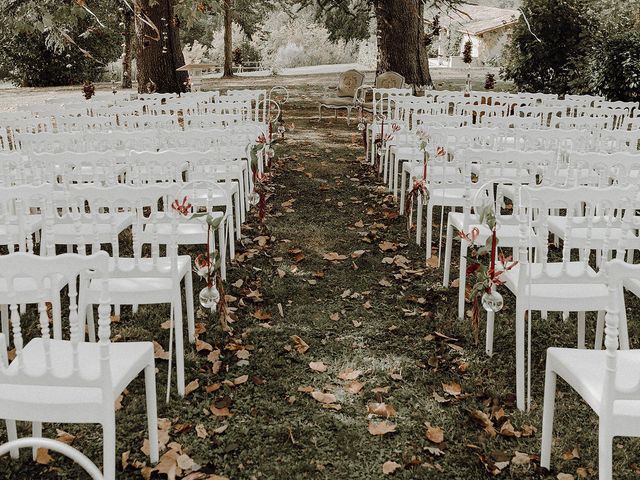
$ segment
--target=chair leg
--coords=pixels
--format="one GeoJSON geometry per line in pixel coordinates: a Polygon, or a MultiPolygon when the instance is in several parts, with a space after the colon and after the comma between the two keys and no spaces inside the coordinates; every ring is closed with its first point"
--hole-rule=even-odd
{"type": "Polygon", "coordinates": [[[597,322],[595,336],[594,350],[598,350],[602,349],[603,335],[604,327],[604,323],[606,311],[598,311],[597,318],[597,322]]]}
{"type": "Polygon", "coordinates": [[[450,265],[452,253],[453,229],[453,225],[448,220],[447,225],[446,239],[445,248],[444,271],[443,280],[443,287],[449,287],[450,271],[450,265]]]}
{"type": "Polygon", "coordinates": [[[613,458],[612,437],[609,433],[609,427],[606,423],[611,421],[610,417],[601,418],[599,428],[599,480],[612,480],[612,462],[613,458]]]}
{"type": "Polygon", "coordinates": [[[8,305],[0,305],[0,320],[1,328],[0,332],[3,333],[8,336],[10,330],[9,325],[9,312],[8,305]]]}
{"type": "Polygon", "coordinates": [[[399,207],[400,211],[400,215],[404,215],[405,209],[406,195],[407,187],[406,182],[406,178],[404,170],[400,170],[401,179],[400,196],[400,203],[399,207]]]}
{"type": "Polygon", "coordinates": [[[54,339],[58,340],[62,340],[62,322],[61,305],[60,296],[59,294],[52,299],[52,313],[53,331],[53,335],[54,339]]]}
{"type": "Polygon", "coordinates": [[[105,479],[115,479],[116,467],[116,436],[115,411],[110,414],[107,414],[108,418],[102,423],[103,433],[103,474],[105,479]]]}
{"type": "Polygon", "coordinates": [[[515,327],[516,335],[516,390],[517,408],[523,412],[525,409],[525,332],[526,310],[519,305],[517,298],[516,315],[516,329],[515,327]]]}
{"type": "MultiPolygon", "coordinates": [[[[432,239],[433,217],[433,204],[428,200],[427,209],[427,214],[425,234],[425,239],[427,254],[427,258],[429,258],[433,255],[431,253],[432,243],[432,239]]],[[[441,208],[445,208],[442,205],[441,208]]]]}
{"type": "Polygon", "coordinates": [[[96,343],[96,337],[95,324],[94,317],[93,306],[94,305],[90,304],[86,306],[86,321],[88,333],[89,341],[96,343]]]}
{"type": "MultiPolygon", "coordinates": [[[[421,244],[422,222],[423,200],[423,196],[419,194],[417,195],[416,216],[416,244],[419,245],[421,244]]],[[[426,253],[426,259],[430,258],[430,248],[426,253]]],[[[428,204],[427,209],[428,211],[428,204]]]]}
{"type": "Polygon", "coordinates": [[[577,346],[580,350],[585,348],[585,341],[586,313],[583,311],[578,312],[578,318],[577,327],[578,333],[577,346]]]}
{"type": "Polygon", "coordinates": [[[175,295],[175,299],[172,305],[174,309],[174,323],[175,345],[176,367],[177,386],[178,394],[183,398],[185,394],[184,354],[183,333],[182,307],[180,287],[178,285],[178,289],[175,295]]]}
{"type": "Polygon", "coordinates": [[[462,240],[460,243],[459,270],[458,305],[458,318],[460,321],[464,320],[465,312],[466,279],[467,260],[468,244],[466,241],[462,240]]]}
{"type": "Polygon", "coordinates": [[[620,315],[619,334],[619,341],[620,349],[627,350],[630,348],[629,339],[626,309],[624,299],[624,292],[621,286],[618,294],[618,298],[620,315]]]}
{"type": "Polygon", "coordinates": [[[148,429],[150,448],[150,459],[152,463],[157,463],[159,459],[157,413],[157,401],[156,394],[155,371],[155,365],[152,357],[150,364],[146,366],[144,371],[145,379],[145,392],[147,413],[148,429]]]}
{"type": "MultiPolygon", "coordinates": [[[[18,439],[16,425],[16,421],[8,419],[5,422],[7,431],[8,441],[13,441],[18,439]]],[[[10,457],[13,459],[19,459],[19,449],[12,449],[10,452],[10,457]]]]}
{"type": "MultiPolygon", "coordinates": [[[[32,437],[37,438],[41,438],[42,436],[42,423],[40,422],[33,422],[32,425],[32,437]]],[[[33,460],[36,461],[38,448],[34,447],[32,451],[33,460]]]]}
{"type": "Polygon", "coordinates": [[[540,465],[546,469],[550,469],[550,459],[552,443],[554,414],[555,406],[556,380],[557,376],[555,372],[550,369],[548,365],[547,366],[545,377],[544,392],[543,420],[542,429],[541,456],[540,465]]]}
{"type": "Polygon", "coordinates": [[[187,315],[188,338],[190,343],[195,343],[195,325],[194,304],[193,287],[192,274],[191,269],[185,274],[185,296],[187,315]]]}

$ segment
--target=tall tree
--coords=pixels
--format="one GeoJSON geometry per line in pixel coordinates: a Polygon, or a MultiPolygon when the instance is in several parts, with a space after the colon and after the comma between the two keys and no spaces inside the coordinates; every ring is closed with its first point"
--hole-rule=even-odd
{"type": "Polygon", "coordinates": [[[133,12],[123,7],[120,7],[121,17],[122,36],[123,40],[122,47],[122,77],[121,88],[132,88],[132,57],[133,23],[133,12]]]}
{"type": "Polygon", "coordinates": [[[303,0],[302,5],[316,4],[327,26],[332,32],[332,38],[357,39],[365,39],[367,30],[363,27],[374,17],[377,23],[377,67],[378,73],[391,70],[403,75],[408,83],[419,86],[432,84],[428,61],[428,49],[425,42],[424,15],[425,7],[449,8],[458,4],[463,0],[322,0],[303,0]]]}
{"type": "Polygon", "coordinates": [[[136,0],[135,5],[136,50],[138,91],[142,93],[151,90],[163,93],[173,92],[178,93],[184,91],[188,73],[175,71],[185,63],[180,42],[179,31],[180,22],[173,9],[173,0],[136,0]]]}
{"type": "Polygon", "coordinates": [[[232,59],[233,51],[232,26],[233,19],[232,16],[232,0],[223,0],[224,32],[224,58],[223,77],[228,78],[233,76],[233,63],[232,59]]]}

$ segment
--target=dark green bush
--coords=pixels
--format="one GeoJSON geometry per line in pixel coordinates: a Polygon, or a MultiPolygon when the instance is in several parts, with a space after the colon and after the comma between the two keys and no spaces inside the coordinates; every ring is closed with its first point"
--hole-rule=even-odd
{"type": "Polygon", "coordinates": [[[591,62],[592,76],[592,88],[594,92],[604,96],[610,100],[631,101],[636,102],[640,101],[640,31],[621,31],[603,39],[596,46],[591,62]]]}

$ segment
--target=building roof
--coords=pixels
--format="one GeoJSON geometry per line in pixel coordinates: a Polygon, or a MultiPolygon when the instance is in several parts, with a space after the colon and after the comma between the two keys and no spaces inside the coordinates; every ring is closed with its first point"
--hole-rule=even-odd
{"type": "MultiPolygon", "coordinates": [[[[463,4],[455,9],[440,10],[438,13],[440,26],[450,31],[453,30],[474,35],[480,35],[484,33],[511,25],[517,22],[521,14],[519,10],[504,9],[485,6],[463,4]]],[[[426,17],[433,16],[434,12],[428,12],[426,17]]]]}

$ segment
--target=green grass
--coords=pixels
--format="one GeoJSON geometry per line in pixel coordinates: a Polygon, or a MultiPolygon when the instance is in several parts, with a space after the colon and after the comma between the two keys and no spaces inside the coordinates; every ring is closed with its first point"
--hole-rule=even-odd
{"type": "MultiPolygon", "coordinates": [[[[229,304],[236,309],[233,337],[223,334],[216,322],[200,311],[198,320],[207,326],[200,338],[221,350],[222,369],[214,375],[205,354],[187,345],[187,381],[198,379],[201,387],[182,400],[173,392],[169,405],[164,403],[167,361],[157,359],[159,416],[171,420],[170,437],[207,472],[235,479],[383,479],[382,464],[390,459],[401,465],[392,476],[401,479],[476,479],[491,476],[484,465],[511,459],[517,451],[533,455],[530,465],[506,465],[500,478],[555,478],[559,472],[575,474],[578,468],[593,469],[588,478],[597,477],[597,418],[575,393],[560,383],[551,474],[538,468],[545,349],[552,345],[575,346],[576,337],[575,319],[564,323],[555,316],[544,322],[535,317],[533,348],[533,408],[526,414],[515,409],[514,299],[505,293],[506,307],[497,316],[494,357],[486,357],[483,344],[474,344],[469,323],[456,320],[457,289],[441,287],[442,271],[424,265],[424,249],[415,245],[402,217],[395,218],[396,206],[365,159],[355,126],[348,127],[344,119],[317,121],[315,100],[330,77],[291,82],[292,100],[285,108],[286,122],[296,125],[278,149],[273,181],[275,193],[269,200],[270,212],[263,226],[253,217],[238,252],[247,258],[230,267],[227,293],[237,299],[229,304]],[[507,417],[518,432],[530,425],[539,430],[528,437],[491,436],[471,418],[471,411],[496,412],[502,408],[506,417],[494,422],[498,430],[507,417]],[[367,403],[380,401],[395,407],[397,431],[378,438],[368,433],[367,403]],[[337,374],[348,367],[363,371],[358,380],[365,384],[358,394],[347,393],[337,374]],[[335,394],[340,410],[327,409],[298,387],[308,386],[335,394]],[[444,429],[444,442],[438,445],[427,440],[425,422],[444,429]],[[409,270],[383,263],[383,258],[399,254],[409,258],[409,270]],[[228,406],[234,416],[219,419],[208,413],[211,403],[228,406]],[[460,383],[463,392],[457,399],[444,393],[442,383],[460,383]],[[241,362],[230,349],[239,343],[250,349],[251,357],[241,362]],[[310,347],[303,355],[296,351],[291,335],[299,335],[310,347]],[[384,240],[399,243],[397,252],[381,252],[377,245],[384,240]],[[322,360],[329,368],[324,374],[312,371],[307,364],[322,360]],[[332,251],[349,258],[332,264],[322,257],[332,251]],[[271,314],[268,327],[252,316],[258,310],[271,314]],[[250,380],[236,387],[222,383],[247,374],[250,380]],[[579,447],[580,459],[563,460],[562,453],[579,447]],[[203,440],[196,435],[195,427],[201,423],[210,434],[203,440]],[[261,248],[254,239],[265,233],[271,240],[261,248]],[[205,386],[222,382],[221,389],[207,394],[205,386]],[[263,300],[255,303],[249,292],[260,291],[263,300]],[[356,260],[349,255],[356,250],[368,251],[356,260]],[[305,257],[296,263],[294,256],[298,248],[305,257]],[[225,432],[216,435],[212,430],[227,424],[225,432]],[[388,393],[372,392],[375,387],[388,387],[388,393]],[[293,198],[290,212],[281,205],[293,198]],[[433,394],[448,398],[440,404],[433,394]],[[457,340],[443,339],[437,332],[457,340]],[[379,285],[384,278],[391,286],[379,285]]],[[[145,437],[144,396],[142,381],[133,381],[117,415],[117,455],[130,450],[129,463],[148,461],[140,448],[145,437]]],[[[142,307],[135,317],[127,308],[112,332],[122,340],[156,340],[167,347],[169,333],[158,326],[167,319],[168,307],[142,307]]],[[[0,478],[80,478],[77,468],[56,455],[48,466],[35,465],[24,451],[20,461],[0,460],[0,478]]],[[[45,435],[55,437],[57,427],[77,436],[73,445],[100,464],[102,431],[94,425],[46,425],[45,435]]],[[[615,478],[637,478],[640,461],[640,444],[635,440],[615,439],[615,478]]],[[[636,302],[630,300],[631,341],[638,337],[636,302]]],[[[141,470],[130,467],[117,478],[141,478],[141,470]]]]}

